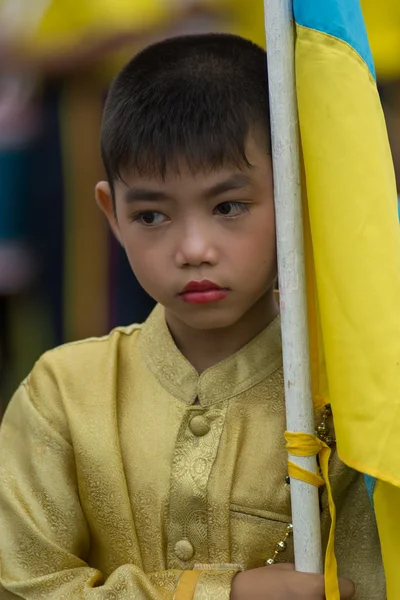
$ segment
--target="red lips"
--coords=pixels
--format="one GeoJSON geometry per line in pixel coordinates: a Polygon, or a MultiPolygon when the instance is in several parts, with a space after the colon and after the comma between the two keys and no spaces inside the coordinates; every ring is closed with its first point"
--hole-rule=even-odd
{"type": "Polygon", "coordinates": [[[200,281],[192,281],[187,284],[180,294],[181,299],[186,302],[199,304],[220,301],[227,297],[228,291],[226,288],[222,288],[213,282],[206,280],[200,281]]]}
{"type": "Polygon", "coordinates": [[[192,281],[187,284],[181,293],[194,292],[201,292],[209,290],[217,290],[222,288],[216,284],[210,281],[206,280],[200,281],[192,281]]]}

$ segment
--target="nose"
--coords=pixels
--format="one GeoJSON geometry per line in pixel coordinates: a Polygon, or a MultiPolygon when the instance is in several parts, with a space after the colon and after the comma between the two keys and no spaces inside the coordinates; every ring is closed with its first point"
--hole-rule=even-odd
{"type": "Polygon", "coordinates": [[[179,232],[179,237],[177,245],[176,258],[176,263],[179,268],[187,266],[197,267],[203,264],[215,265],[218,259],[218,254],[210,225],[202,224],[198,222],[186,225],[184,229],[179,232]]]}

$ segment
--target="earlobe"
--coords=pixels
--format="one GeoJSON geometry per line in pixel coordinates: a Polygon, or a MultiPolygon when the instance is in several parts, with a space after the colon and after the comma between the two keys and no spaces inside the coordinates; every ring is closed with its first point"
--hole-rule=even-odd
{"type": "Polygon", "coordinates": [[[95,195],[96,201],[98,205],[101,210],[105,215],[114,234],[119,242],[123,245],[122,242],[118,222],[116,217],[114,203],[109,183],[106,181],[100,181],[96,186],[95,191],[95,195]]]}

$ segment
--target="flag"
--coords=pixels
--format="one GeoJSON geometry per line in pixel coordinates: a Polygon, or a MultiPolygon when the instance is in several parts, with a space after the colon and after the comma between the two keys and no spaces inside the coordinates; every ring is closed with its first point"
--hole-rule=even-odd
{"type": "Polygon", "coordinates": [[[400,553],[400,520],[397,515],[400,498],[400,235],[394,172],[385,124],[376,85],[375,71],[359,0],[293,0],[296,29],[296,81],[300,130],[304,169],[304,195],[306,264],[308,293],[311,366],[314,404],[317,410],[330,402],[332,406],[339,457],[349,466],[363,473],[375,508],[386,574],[389,600],[400,599],[400,571],[397,564],[400,553]]]}

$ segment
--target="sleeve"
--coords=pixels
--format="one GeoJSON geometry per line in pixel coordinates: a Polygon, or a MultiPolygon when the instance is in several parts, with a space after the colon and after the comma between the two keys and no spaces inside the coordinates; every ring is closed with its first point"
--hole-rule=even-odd
{"type": "Polygon", "coordinates": [[[25,383],[17,391],[6,412],[0,431],[0,599],[7,600],[20,598],[31,600],[128,600],[203,600],[211,598],[229,600],[232,580],[237,571],[190,571],[168,570],[146,574],[133,564],[120,565],[106,580],[100,572],[86,563],[90,542],[88,526],[80,504],[73,449],[71,445],[38,410],[31,401],[25,383]]]}
{"type": "MultiPolygon", "coordinates": [[[[386,589],[381,550],[374,510],[363,475],[349,468],[339,461],[338,457],[334,454],[331,465],[331,482],[333,490],[337,516],[335,535],[335,551],[337,559],[339,576],[346,576],[354,582],[356,589],[354,600],[386,600],[386,589]]],[[[322,496],[322,528],[323,540],[326,545],[329,532],[330,520],[325,491],[322,496]]]]}

